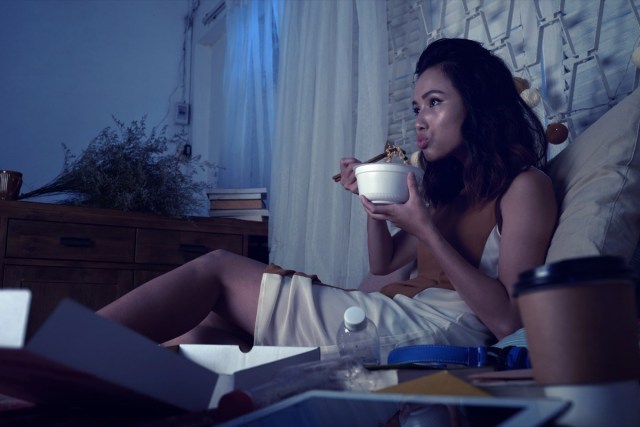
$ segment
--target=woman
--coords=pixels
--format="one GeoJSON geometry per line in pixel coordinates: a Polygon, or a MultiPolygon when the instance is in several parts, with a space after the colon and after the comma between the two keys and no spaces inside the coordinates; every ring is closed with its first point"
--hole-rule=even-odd
{"type": "MultiPolygon", "coordinates": [[[[544,131],[534,114],[517,94],[509,71],[502,61],[474,41],[445,38],[428,45],[417,63],[413,107],[416,115],[417,147],[421,152],[425,170],[422,195],[412,173],[407,180],[410,196],[405,204],[377,206],[360,197],[368,217],[368,242],[370,267],[373,274],[387,274],[417,258],[418,276],[411,280],[389,284],[371,291],[350,291],[313,283],[313,279],[289,272],[220,250],[214,251],[149,282],[100,310],[101,314],[122,323],[156,341],[171,344],[183,342],[236,343],[267,345],[319,346],[324,358],[336,354],[335,335],[346,307],[359,304],[378,326],[383,360],[395,346],[432,343],[473,346],[504,337],[520,327],[519,313],[511,292],[519,273],[543,263],[556,220],[555,198],[549,178],[536,168],[544,163],[546,152],[544,131]],[[386,226],[389,220],[402,230],[392,237],[386,226]]],[[[342,186],[358,194],[353,169],[359,160],[347,157],[340,162],[342,186]]]]}

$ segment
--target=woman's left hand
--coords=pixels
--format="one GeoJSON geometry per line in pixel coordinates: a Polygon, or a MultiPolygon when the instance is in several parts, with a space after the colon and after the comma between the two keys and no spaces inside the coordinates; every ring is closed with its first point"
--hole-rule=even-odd
{"type": "Polygon", "coordinates": [[[410,172],[407,177],[407,184],[409,192],[409,198],[406,203],[398,204],[377,205],[372,203],[363,196],[360,196],[361,201],[368,215],[373,219],[390,221],[396,226],[415,236],[419,235],[419,230],[426,224],[431,224],[431,216],[429,210],[422,197],[419,191],[415,175],[410,172]]]}

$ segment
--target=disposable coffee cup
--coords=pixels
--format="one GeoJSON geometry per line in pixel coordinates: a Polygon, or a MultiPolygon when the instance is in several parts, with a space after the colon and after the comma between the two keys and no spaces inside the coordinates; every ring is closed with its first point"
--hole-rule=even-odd
{"type": "Polygon", "coordinates": [[[622,258],[603,256],[570,259],[542,266],[522,273],[514,288],[527,336],[531,363],[535,381],[542,385],[596,384],[640,379],[640,355],[638,337],[638,319],[635,296],[638,277],[622,258]]]}
{"type": "Polygon", "coordinates": [[[544,386],[544,397],[570,401],[572,406],[557,420],[555,425],[565,427],[601,427],[605,426],[626,427],[640,427],[640,381],[628,380],[626,381],[610,382],[602,384],[554,385],[544,386]]]}

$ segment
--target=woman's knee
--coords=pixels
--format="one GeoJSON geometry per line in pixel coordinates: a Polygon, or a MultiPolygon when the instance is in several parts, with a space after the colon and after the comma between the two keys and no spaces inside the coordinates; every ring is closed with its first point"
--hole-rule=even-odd
{"type": "Polygon", "coordinates": [[[214,277],[224,285],[224,282],[230,281],[234,282],[258,275],[261,275],[265,267],[263,263],[224,249],[217,249],[203,255],[195,260],[198,264],[198,270],[206,272],[214,277]]]}
{"type": "Polygon", "coordinates": [[[193,261],[201,262],[209,266],[222,265],[228,264],[230,262],[235,258],[241,256],[225,249],[215,249],[197,258],[193,261]]]}

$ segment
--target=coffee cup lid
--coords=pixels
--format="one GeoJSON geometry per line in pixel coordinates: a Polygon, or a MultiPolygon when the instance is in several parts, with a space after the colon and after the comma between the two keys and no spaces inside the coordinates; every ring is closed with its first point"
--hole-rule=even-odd
{"type": "Polygon", "coordinates": [[[514,288],[514,296],[540,289],[559,285],[568,286],[583,284],[587,281],[595,281],[607,279],[638,281],[638,273],[630,268],[624,258],[615,256],[592,256],[564,260],[544,265],[521,273],[514,288]]]}

